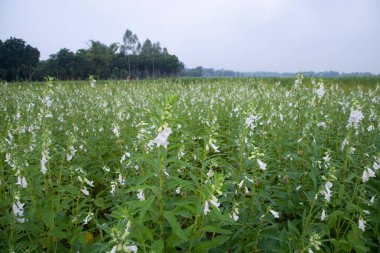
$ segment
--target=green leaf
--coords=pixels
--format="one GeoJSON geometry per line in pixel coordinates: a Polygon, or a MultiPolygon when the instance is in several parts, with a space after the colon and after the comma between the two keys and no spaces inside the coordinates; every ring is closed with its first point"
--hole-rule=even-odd
{"type": "Polygon", "coordinates": [[[339,186],[338,195],[339,200],[342,200],[344,196],[345,191],[346,193],[345,189],[345,185],[344,184],[340,184],[339,186]]]}
{"type": "Polygon", "coordinates": [[[204,241],[199,244],[196,248],[195,250],[198,252],[203,251],[205,251],[212,248],[216,248],[216,247],[220,246],[230,239],[230,236],[226,235],[220,235],[222,236],[215,237],[213,240],[209,241],[204,241]]]}
{"type": "Polygon", "coordinates": [[[153,235],[151,229],[143,225],[140,225],[136,223],[136,225],[133,229],[134,232],[129,235],[130,239],[137,241],[143,242],[143,244],[147,242],[148,241],[153,241],[153,235]]]}
{"type": "Polygon", "coordinates": [[[296,226],[294,225],[292,221],[288,220],[288,229],[289,233],[295,236],[296,237],[300,236],[300,233],[296,226]]]}
{"type": "Polygon", "coordinates": [[[153,253],[159,253],[163,251],[164,247],[164,242],[161,240],[158,240],[154,241],[151,248],[152,252],[153,253]]]}
{"type": "Polygon", "coordinates": [[[142,184],[146,183],[147,180],[151,177],[155,175],[156,174],[152,172],[148,172],[145,176],[141,177],[134,178],[129,180],[131,184],[138,186],[142,184]]]}
{"type": "Polygon", "coordinates": [[[339,241],[339,245],[342,249],[346,251],[350,251],[351,249],[351,247],[349,243],[348,242],[348,241],[342,239],[340,240],[339,241]]]}
{"type": "Polygon", "coordinates": [[[310,172],[309,174],[311,179],[312,179],[313,184],[313,188],[315,192],[317,188],[317,174],[315,168],[313,167],[310,172]]]}
{"type": "Polygon", "coordinates": [[[202,231],[205,232],[210,232],[220,234],[228,235],[232,234],[232,232],[226,229],[224,229],[217,227],[209,225],[210,226],[206,226],[202,228],[202,231]]]}
{"type": "Polygon", "coordinates": [[[138,224],[142,224],[144,221],[145,214],[149,209],[151,207],[154,200],[155,196],[152,196],[150,197],[146,200],[144,204],[145,204],[141,210],[140,213],[138,220],[138,224]]]}
{"type": "Polygon", "coordinates": [[[357,229],[355,230],[350,230],[348,233],[347,237],[351,247],[356,250],[354,251],[357,252],[366,252],[370,251],[365,246],[365,242],[360,238],[359,233],[361,233],[362,232],[357,229]]]}
{"type": "Polygon", "coordinates": [[[94,204],[98,207],[103,209],[104,208],[106,204],[104,200],[104,198],[98,197],[100,198],[96,198],[94,201],[94,204]]]}
{"type": "Polygon", "coordinates": [[[169,211],[165,211],[164,214],[164,216],[169,223],[171,227],[172,228],[174,233],[181,239],[187,242],[188,238],[184,232],[181,228],[180,224],[178,222],[173,213],[169,211]]]}
{"type": "Polygon", "coordinates": [[[42,220],[47,227],[52,228],[54,225],[55,214],[54,213],[49,211],[45,211],[42,216],[42,220]]]}

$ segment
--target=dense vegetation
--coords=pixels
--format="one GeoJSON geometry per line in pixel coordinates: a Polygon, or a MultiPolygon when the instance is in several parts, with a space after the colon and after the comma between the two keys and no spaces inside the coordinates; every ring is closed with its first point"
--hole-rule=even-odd
{"type": "Polygon", "coordinates": [[[380,156],[380,79],[324,80],[303,79],[301,75],[296,79],[231,79],[201,80],[111,81],[61,82],[48,79],[46,83],[24,83],[0,84],[0,140],[1,148],[0,173],[0,252],[161,252],[377,252],[380,241],[380,182],[379,178],[380,156]]]}
{"type": "Polygon", "coordinates": [[[3,42],[0,39],[0,80],[12,81],[19,80],[43,80],[43,76],[53,76],[58,79],[63,80],[81,80],[86,79],[91,75],[101,79],[124,79],[129,76],[132,78],[144,78],[169,77],[176,76],[180,73],[184,66],[175,55],[170,54],[166,48],[162,48],[159,42],[153,43],[148,39],[141,45],[136,35],[127,30],[123,37],[123,41],[119,46],[118,42],[107,45],[98,41],[89,40],[89,48],[79,50],[75,53],[65,48],[59,50],[56,54],[50,55],[49,59],[44,61],[39,61],[40,53],[37,48],[34,48],[21,39],[11,38],[3,42]]]}

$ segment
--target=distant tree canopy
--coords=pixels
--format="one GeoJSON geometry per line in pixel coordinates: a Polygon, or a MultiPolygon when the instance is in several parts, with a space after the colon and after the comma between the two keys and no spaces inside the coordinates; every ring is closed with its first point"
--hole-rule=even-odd
{"type": "Polygon", "coordinates": [[[0,80],[31,80],[36,71],[36,68],[39,62],[40,53],[38,49],[26,44],[26,42],[21,39],[11,37],[11,38],[3,42],[0,39],[0,80]]]}
{"type": "MultiPolygon", "coordinates": [[[[268,72],[264,71],[248,72],[240,72],[222,69],[204,68],[200,66],[193,68],[185,68],[181,71],[180,76],[183,77],[200,77],[204,78],[213,77],[248,77],[271,78],[293,78],[297,77],[298,73],[294,72],[268,72]]],[[[307,71],[302,73],[304,77],[326,78],[361,77],[372,77],[377,75],[367,72],[342,73],[335,71],[329,71],[319,72],[307,71]]]]}
{"type": "Polygon", "coordinates": [[[90,40],[88,49],[79,49],[75,53],[66,48],[62,48],[56,53],[51,55],[47,60],[39,61],[39,50],[28,45],[21,39],[11,38],[3,42],[0,39],[0,80],[14,81],[15,80],[42,80],[46,76],[52,76],[61,80],[82,79],[87,79],[89,75],[93,75],[96,79],[124,79],[130,76],[134,78],[149,78],[177,76],[184,69],[184,64],[174,55],[169,54],[167,48],[162,48],[159,42],[153,43],[148,39],[141,45],[137,37],[131,31],[127,30],[124,35],[122,44],[114,43],[107,45],[99,41],[90,40]]]}

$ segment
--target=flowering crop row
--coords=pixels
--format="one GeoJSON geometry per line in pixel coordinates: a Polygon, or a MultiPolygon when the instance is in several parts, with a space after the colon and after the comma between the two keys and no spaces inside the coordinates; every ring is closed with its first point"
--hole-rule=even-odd
{"type": "Polygon", "coordinates": [[[163,80],[127,82],[110,81],[60,82],[50,78],[43,84],[28,83],[0,84],[0,153],[0,215],[0,251],[9,252],[323,252],[372,252],[380,246],[380,179],[380,81],[375,79],[365,85],[357,84],[348,85],[339,80],[304,79],[300,74],[297,79],[163,80]]]}

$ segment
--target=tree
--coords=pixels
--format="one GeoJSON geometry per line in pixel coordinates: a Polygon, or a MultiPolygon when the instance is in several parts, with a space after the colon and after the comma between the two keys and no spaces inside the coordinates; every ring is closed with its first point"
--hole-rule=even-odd
{"type": "Polygon", "coordinates": [[[38,49],[26,44],[24,40],[11,37],[12,38],[8,39],[0,44],[0,69],[1,77],[8,81],[15,80],[30,80],[36,68],[39,61],[40,51],[39,53],[38,49]]]}
{"type": "Polygon", "coordinates": [[[131,76],[131,72],[130,55],[132,54],[136,54],[140,49],[141,45],[139,42],[137,35],[132,33],[133,32],[127,29],[123,37],[123,44],[120,49],[120,52],[128,57],[128,71],[129,76],[131,76]]]}
{"type": "Polygon", "coordinates": [[[70,79],[87,79],[89,75],[94,75],[97,79],[118,78],[124,78],[127,76],[134,76],[142,78],[147,77],[165,77],[178,75],[183,68],[183,63],[179,61],[175,55],[171,55],[166,48],[162,48],[159,42],[152,43],[148,38],[141,47],[136,35],[128,30],[124,34],[122,46],[116,43],[108,45],[94,40],[90,40],[87,49],[79,49],[75,53],[66,48],[60,49],[57,53],[50,55],[49,59],[40,62],[39,59],[40,54],[38,49],[26,44],[22,39],[11,38],[5,41],[0,40],[0,80],[31,80],[32,78],[36,80],[43,80],[44,76],[55,76],[59,79],[65,80],[70,79]]]}
{"type": "Polygon", "coordinates": [[[55,54],[50,55],[49,61],[50,65],[52,71],[56,72],[56,78],[65,80],[68,79],[74,75],[75,67],[74,69],[75,54],[68,49],[64,48],[62,49],[61,49],[55,54]]]}
{"type": "Polygon", "coordinates": [[[28,76],[28,81],[31,81],[32,77],[35,73],[37,69],[37,66],[39,62],[40,53],[38,49],[33,47],[29,45],[26,45],[25,49],[24,49],[22,66],[27,66],[27,70],[24,76],[28,76]]]}
{"type": "MultiPolygon", "coordinates": [[[[153,46],[152,42],[148,39],[146,39],[143,44],[141,50],[141,54],[143,58],[144,64],[144,72],[146,76],[147,76],[151,75],[149,73],[150,65],[153,66],[154,66],[154,59],[152,58],[153,54],[153,46]],[[149,59],[153,59],[152,63],[150,64],[148,60],[149,59]]],[[[154,67],[152,67],[152,69],[153,71],[154,67]]],[[[152,72],[152,76],[153,76],[153,72],[152,72]]]]}
{"type": "Polygon", "coordinates": [[[98,41],[90,40],[90,48],[87,50],[86,55],[88,59],[91,64],[92,74],[96,75],[98,79],[99,78],[104,79],[111,75],[111,65],[113,61],[116,56],[115,52],[119,49],[117,43],[113,43],[109,46],[98,41]]]}

